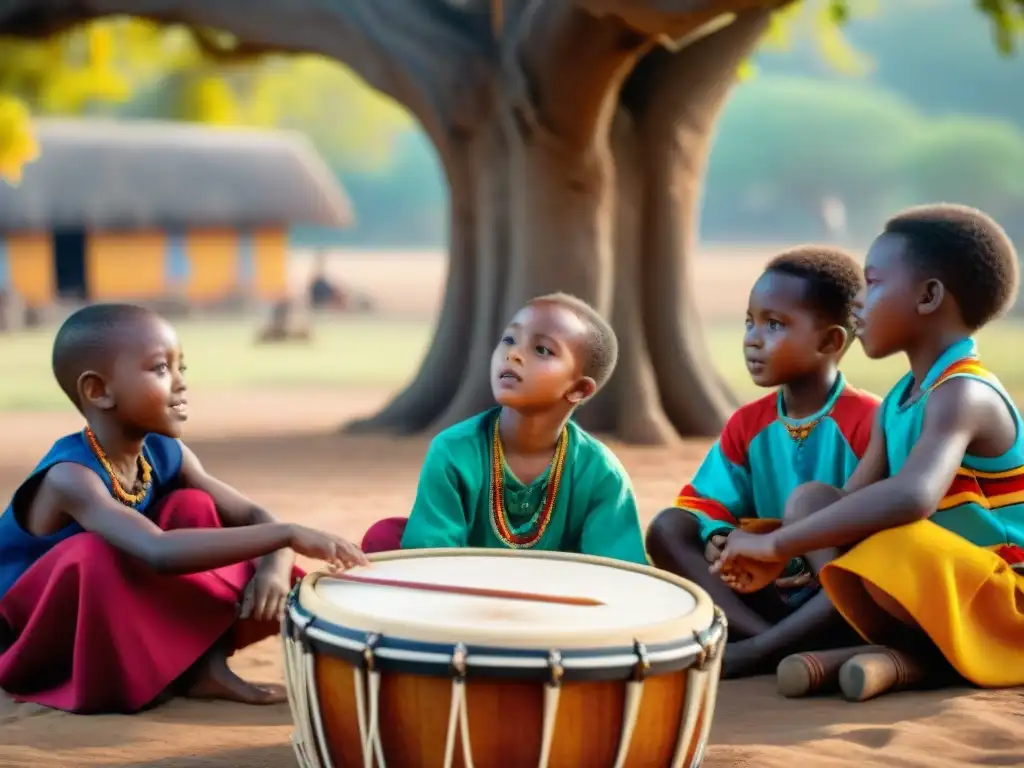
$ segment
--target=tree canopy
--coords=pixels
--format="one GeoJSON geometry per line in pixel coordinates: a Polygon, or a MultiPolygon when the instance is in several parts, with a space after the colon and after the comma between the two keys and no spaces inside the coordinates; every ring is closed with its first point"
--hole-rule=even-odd
{"type": "MultiPolygon", "coordinates": [[[[78,25],[43,40],[3,39],[0,48],[0,176],[17,183],[22,169],[39,151],[31,132],[30,115],[101,114],[187,120],[213,124],[237,124],[303,128],[335,168],[358,171],[377,170],[389,163],[396,138],[410,123],[409,117],[389,100],[366,89],[350,71],[318,56],[263,55],[263,51],[238,44],[230,35],[125,17],[112,17],[78,25]]],[[[786,49],[798,39],[811,40],[819,55],[839,73],[864,72],[871,64],[843,34],[843,26],[852,18],[877,16],[881,11],[878,0],[803,0],[777,10],[763,44],[769,49],[786,49]]],[[[998,51],[1013,54],[1024,26],[1024,0],[974,0],[974,6],[989,18],[998,51]]],[[[921,13],[937,0],[907,0],[921,13]]],[[[943,45],[941,55],[953,55],[943,45]]]]}
{"type": "Polygon", "coordinates": [[[30,115],[100,114],[195,121],[212,125],[245,125],[302,128],[334,166],[359,171],[378,170],[390,160],[393,141],[411,124],[407,114],[387,99],[365,88],[351,71],[322,57],[269,55],[236,47],[225,36],[128,17],[115,17],[76,26],[44,40],[3,39],[0,48],[0,174],[16,183],[23,165],[39,152],[31,133],[30,115]]]}

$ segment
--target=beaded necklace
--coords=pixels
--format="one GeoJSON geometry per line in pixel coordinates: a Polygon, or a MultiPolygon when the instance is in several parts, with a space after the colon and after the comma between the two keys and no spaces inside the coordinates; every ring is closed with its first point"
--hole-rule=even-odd
{"type": "Polygon", "coordinates": [[[493,433],[491,456],[491,480],[489,490],[492,529],[497,537],[509,548],[522,549],[533,547],[543,536],[549,523],[559,488],[565,460],[568,438],[567,428],[563,428],[556,447],[549,471],[547,489],[544,505],[532,523],[532,529],[522,533],[516,533],[509,522],[504,501],[504,459],[499,430],[499,419],[495,418],[493,433]]]}
{"type": "Polygon", "coordinates": [[[145,499],[151,487],[152,469],[144,456],[140,454],[138,461],[141,478],[141,487],[139,491],[133,494],[125,491],[112,465],[106,456],[91,428],[86,427],[85,436],[90,448],[110,478],[113,496],[126,506],[136,507],[145,499]]]}
{"type": "Polygon", "coordinates": [[[801,442],[806,439],[821,420],[822,416],[810,422],[801,424],[793,425],[784,421],[782,422],[790,437],[797,442],[801,442]]]}

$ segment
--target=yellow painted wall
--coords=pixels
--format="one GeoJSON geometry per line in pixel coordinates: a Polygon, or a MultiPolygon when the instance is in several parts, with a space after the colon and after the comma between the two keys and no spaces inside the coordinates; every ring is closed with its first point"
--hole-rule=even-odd
{"type": "Polygon", "coordinates": [[[117,232],[90,232],[87,239],[86,254],[86,279],[91,299],[97,301],[158,298],[167,292],[165,276],[166,235],[160,231],[117,232]]]}
{"type": "Polygon", "coordinates": [[[190,272],[186,291],[187,299],[195,301],[215,301],[226,297],[241,287],[238,266],[238,235],[234,230],[192,230],[187,233],[186,244],[190,272]]]}
{"type": "Polygon", "coordinates": [[[51,304],[54,298],[56,285],[54,259],[52,253],[52,240],[49,232],[40,233],[13,233],[5,236],[7,258],[12,287],[29,307],[42,307],[51,304]]]}
{"type": "Polygon", "coordinates": [[[259,299],[273,301],[284,298],[287,294],[287,233],[281,228],[256,230],[253,234],[253,279],[252,290],[259,299]]]}

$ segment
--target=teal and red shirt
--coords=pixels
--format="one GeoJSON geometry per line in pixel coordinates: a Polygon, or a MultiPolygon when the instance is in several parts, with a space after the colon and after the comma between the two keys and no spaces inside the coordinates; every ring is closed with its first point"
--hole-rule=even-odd
{"type": "Polygon", "coordinates": [[[740,526],[742,520],[752,518],[781,520],[788,497],[801,484],[815,480],[841,488],[850,477],[867,448],[880,400],[875,395],[849,387],[840,373],[826,403],[816,414],[798,420],[787,417],[781,390],[740,407],[728,421],[721,436],[708,453],[691,482],[682,488],[674,505],[695,515],[700,521],[702,538],[705,543],[712,535],[726,533],[740,526]]]}

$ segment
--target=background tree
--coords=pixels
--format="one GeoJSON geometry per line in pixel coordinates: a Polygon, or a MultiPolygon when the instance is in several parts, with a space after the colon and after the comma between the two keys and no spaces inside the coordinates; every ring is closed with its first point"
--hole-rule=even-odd
{"type": "MultiPolygon", "coordinates": [[[[501,323],[529,297],[556,289],[575,293],[612,316],[624,350],[618,371],[597,402],[581,410],[580,419],[631,442],[658,443],[675,436],[717,434],[732,402],[711,367],[694,310],[687,264],[696,240],[697,211],[711,135],[739,68],[769,26],[777,3],[758,0],[245,0],[0,0],[0,33],[21,37],[46,37],[92,17],[125,14],[188,25],[208,56],[223,60],[275,51],[317,53],[343,61],[365,80],[406,107],[436,146],[451,194],[451,244],[446,296],[433,343],[414,381],[379,414],[353,428],[414,431],[447,425],[491,403],[486,364],[501,323]]],[[[995,21],[998,44],[1007,50],[1020,26],[1020,0],[981,0],[976,4],[995,21]]],[[[840,23],[849,12],[846,1],[819,3],[824,20],[840,23]]]]}
{"type": "Polygon", "coordinates": [[[0,164],[5,157],[15,176],[31,145],[29,115],[85,115],[193,121],[213,125],[248,125],[303,129],[332,166],[351,172],[378,172],[391,161],[393,143],[411,125],[411,118],[397,106],[367,90],[352,72],[321,56],[266,56],[262,49],[239,47],[233,38],[180,25],[167,25],[134,17],[115,17],[64,29],[41,40],[6,37],[0,45],[0,164]],[[10,137],[22,136],[20,145],[3,139],[5,129],[10,137]]]}

